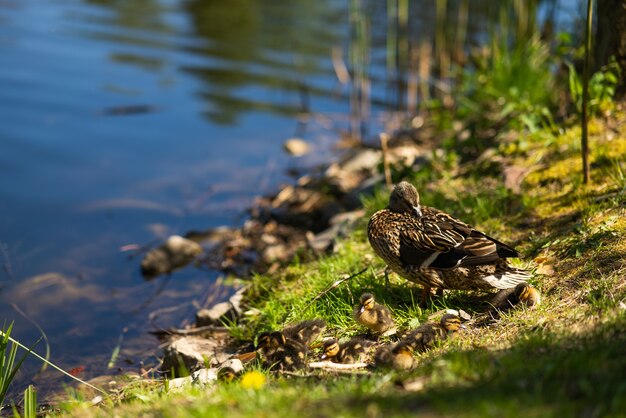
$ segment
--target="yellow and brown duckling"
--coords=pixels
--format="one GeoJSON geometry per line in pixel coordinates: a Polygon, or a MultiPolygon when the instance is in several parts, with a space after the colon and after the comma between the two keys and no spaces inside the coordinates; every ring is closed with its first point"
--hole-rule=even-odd
{"type": "Polygon", "coordinates": [[[376,303],[374,296],[370,293],[365,293],[361,295],[359,305],[355,307],[353,314],[355,320],[359,323],[365,326],[370,330],[376,333],[392,333],[395,329],[395,324],[390,311],[386,306],[376,303]]]}
{"type": "Polygon", "coordinates": [[[290,338],[286,338],[282,332],[276,331],[272,332],[265,332],[260,334],[257,339],[257,351],[261,356],[264,367],[274,370],[284,370],[288,371],[300,369],[306,367],[306,359],[308,352],[308,348],[299,341],[290,338]]]}
{"type": "Polygon", "coordinates": [[[340,345],[336,339],[329,340],[324,342],[323,349],[322,360],[329,359],[337,363],[347,364],[358,363],[362,363],[366,361],[368,357],[370,349],[376,344],[372,341],[359,338],[354,338],[340,345]]]}
{"type": "Polygon", "coordinates": [[[508,289],[528,280],[531,274],[527,271],[510,266],[506,259],[520,256],[516,250],[440,210],[421,205],[418,192],[412,184],[403,181],[395,186],[391,194],[387,208],[378,211],[370,219],[368,226],[368,239],[376,254],[384,260],[392,270],[407,280],[423,285],[422,304],[426,303],[431,287],[443,289],[477,290],[508,289]]]}
{"type": "Polygon", "coordinates": [[[409,332],[403,337],[401,341],[407,344],[416,352],[423,352],[433,348],[436,343],[447,338],[452,338],[461,328],[465,328],[460,319],[457,315],[449,314],[445,314],[441,319],[438,324],[434,323],[427,323],[409,332]]]}
{"type": "Polygon", "coordinates": [[[310,320],[305,320],[284,329],[283,332],[286,338],[296,340],[308,346],[315,341],[319,337],[326,327],[326,321],[322,319],[314,319],[310,320]]]}
{"type": "Polygon", "coordinates": [[[391,367],[398,370],[408,370],[415,367],[416,361],[414,355],[414,351],[410,344],[402,341],[394,345],[387,345],[379,348],[376,353],[374,358],[376,367],[391,367]]]}
{"type": "Polygon", "coordinates": [[[541,300],[541,294],[537,289],[528,283],[524,282],[519,284],[512,289],[502,290],[495,295],[491,302],[492,306],[497,309],[505,311],[516,306],[524,306],[529,308],[540,304],[541,300]]]}
{"type": "Polygon", "coordinates": [[[217,374],[218,379],[222,382],[229,383],[233,381],[239,377],[244,368],[243,364],[241,360],[235,358],[231,358],[220,365],[217,374]]]}

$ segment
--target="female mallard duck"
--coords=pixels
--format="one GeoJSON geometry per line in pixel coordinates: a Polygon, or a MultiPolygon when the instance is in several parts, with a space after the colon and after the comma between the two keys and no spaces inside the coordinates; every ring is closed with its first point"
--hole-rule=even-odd
{"type": "Polygon", "coordinates": [[[390,311],[386,306],[376,303],[374,296],[369,293],[363,293],[360,298],[360,303],[355,308],[353,314],[354,317],[357,322],[365,326],[372,331],[378,333],[391,333],[396,328],[390,311]]]}
{"type": "Polygon", "coordinates": [[[274,332],[265,332],[259,335],[257,339],[257,351],[261,355],[264,366],[270,369],[277,370],[294,370],[306,367],[306,357],[308,353],[307,347],[299,341],[285,337],[283,332],[276,331],[274,332]]]}
{"type": "Polygon", "coordinates": [[[329,340],[324,343],[323,348],[322,360],[329,359],[335,362],[344,364],[361,363],[366,361],[370,350],[375,344],[373,341],[366,340],[359,338],[354,338],[340,345],[336,339],[329,340]]]}
{"type": "Polygon", "coordinates": [[[492,238],[444,212],[437,209],[420,205],[418,192],[409,182],[401,182],[395,187],[390,196],[388,207],[377,212],[371,217],[368,227],[368,235],[369,241],[375,252],[387,263],[390,268],[405,279],[421,284],[424,288],[421,303],[425,303],[432,287],[443,289],[478,290],[507,289],[527,280],[530,276],[530,272],[512,267],[507,263],[506,258],[519,257],[518,251],[492,238]]]}
{"type": "Polygon", "coordinates": [[[459,317],[452,314],[447,314],[443,316],[438,324],[432,323],[427,323],[408,333],[401,340],[417,352],[423,352],[434,347],[435,343],[454,336],[458,331],[459,329],[464,328],[459,317]]]}

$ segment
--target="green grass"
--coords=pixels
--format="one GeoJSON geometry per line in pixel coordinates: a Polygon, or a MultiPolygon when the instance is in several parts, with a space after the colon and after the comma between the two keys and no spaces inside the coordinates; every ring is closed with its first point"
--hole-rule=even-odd
{"type": "Polygon", "coordinates": [[[391,274],[391,287],[385,286],[382,261],[373,255],[364,231],[369,215],[386,204],[389,192],[382,188],[364,203],[367,214],[351,237],[341,242],[337,253],[309,263],[295,261],[276,274],[255,276],[246,302],[260,312],[232,324],[232,334],[241,341],[252,341],[260,331],[278,329],[298,320],[322,317],[329,323],[325,336],[343,337],[366,333],[350,316],[362,292],[371,292],[391,309],[401,331],[428,320],[429,315],[446,308],[462,309],[474,315],[464,333],[418,356],[418,368],[409,372],[376,371],[350,376],[312,371],[297,377],[277,376],[257,368],[268,380],[259,390],[248,389],[239,382],[166,393],[162,382],[136,382],[99,407],[89,407],[85,401],[70,402],[61,409],[75,416],[222,416],[235,417],[294,416],[310,417],[412,416],[416,415],[473,417],[492,416],[620,416],[626,408],[626,357],[622,354],[626,339],[626,215],[624,204],[624,166],[620,163],[626,156],[626,121],[618,121],[618,138],[608,142],[603,124],[592,125],[593,186],[584,188],[580,182],[576,154],[563,147],[576,136],[574,127],[548,145],[538,140],[525,155],[513,155],[514,162],[534,169],[522,184],[523,198],[506,190],[492,171],[480,166],[461,170],[457,163],[433,163],[419,173],[401,173],[418,187],[423,204],[446,210],[504,241],[515,245],[527,256],[517,264],[531,268],[549,266],[553,273],[533,276],[532,283],[542,291],[542,304],[534,309],[513,309],[492,322],[484,313],[488,308],[486,295],[450,290],[424,310],[418,306],[420,288],[391,274]],[[366,269],[360,274],[332,288],[332,283],[366,269]],[[413,381],[414,392],[402,388],[413,381]]]}

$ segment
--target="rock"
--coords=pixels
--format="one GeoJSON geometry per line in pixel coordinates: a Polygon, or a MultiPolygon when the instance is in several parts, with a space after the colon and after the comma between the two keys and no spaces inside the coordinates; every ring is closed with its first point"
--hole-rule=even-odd
{"type": "Polygon", "coordinates": [[[363,196],[372,196],[377,186],[384,183],[384,174],[377,174],[371,176],[364,180],[355,188],[351,191],[347,195],[343,197],[342,202],[348,210],[360,208],[362,205],[361,200],[363,196]]]}
{"type": "Polygon", "coordinates": [[[230,302],[223,302],[217,304],[213,306],[209,309],[200,309],[196,314],[196,326],[200,327],[212,325],[218,325],[222,323],[222,320],[232,320],[236,318],[236,315],[233,315],[233,308],[230,302]]]}
{"type": "Polygon", "coordinates": [[[175,376],[183,365],[186,370],[192,371],[207,365],[216,366],[228,359],[234,352],[222,338],[204,338],[197,336],[184,336],[172,340],[164,349],[164,356],[162,370],[167,371],[173,371],[175,376]]]}
{"type": "Polygon", "coordinates": [[[366,214],[363,210],[358,210],[356,211],[340,213],[330,218],[330,227],[323,231],[317,234],[308,231],[306,237],[308,246],[318,255],[331,252],[335,250],[335,246],[338,238],[345,237],[347,233],[351,230],[354,224],[366,214]]]}
{"type": "Polygon", "coordinates": [[[168,380],[168,391],[179,391],[193,385],[198,386],[207,386],[215,383],[218,378],[218,368],[204,368],[196,371],[189,376],[181,377],[168,380]]]}
{"type": "Polygon", "coordinates": [[[263,260],[267,263],[280,262],[284,261],[288,259],[292,253],[287,245],[283,244],[277,244],[268,246],[263,250],[262,255],[263,260]]]}
{"type": "Polygon", "coordinates": [[[215,325],[222,325],[223,322],[231,322],[242,315],[241,303],[246,287],[240,289],[227,301],[215,304],[210,309],[200,309],[196,314],[196,326],[199,327],[215,325]]]}
{"type": "Polygon", "coordinates": [[[202,253],[202,247],[195,242],[177,235],[172,235],[161,246],[148,252],[144,257],[141,263],[141,270],[144,277],[150,279],[162,274],[169,273],[178,268],[183,267],[195,259],[195,257],[202,253]]]}
{"type": "Polygon", "coordinates": [[[305,155],[309,153],[311,149],[311,147],[308,143],[303,140],[299,138],[290,138],[283,143],[283,147],[286,152],[291,155],[297,157],[305,155]]]}
{"type": "Polygon", "coordinates": [[[192,382],[192,380],[191,376],[185,376],[187,377],[182,377],[170,379],[167,382],[167,386],[166,386],[168,391],[179,391],[189,386],[191,386],[192,382]]]}
{"type": "Polygon", "coordinates": [[[193,385],[205,385],[210,384],[214,382],[218,379],[218,368],[202,368],[192,373],[191,377],[193,385]]]}
{"type": "Polygon", "coordinates": [[[382,162],[382,151],[371,149],[358,149],[351,155],[340,163],[340,168],[345,171],[351,172],[366,171],[371,171],[375,169],[378,164],[382,162]]]}
{"type": "Polygon", "coordinates": [[[414,163],[421,153],[417,147],[409,145],[405,145],[390,149],[388,155],[390,165],[399,165],[403,167],[411,167],[414,163]]]}

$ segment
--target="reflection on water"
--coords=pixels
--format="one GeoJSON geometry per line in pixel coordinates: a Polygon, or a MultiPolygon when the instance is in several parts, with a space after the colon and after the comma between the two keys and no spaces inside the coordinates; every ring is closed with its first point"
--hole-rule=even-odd
{"type": "MultiPolygon", "coordinates": [[[[301,112],[309,109],[321,112],[346,112],[346,100],[332,95],[336,84],[329,57],[330,45],[343,42],[341,21],[346,17],[343,2],[294,2],[287,8],[270,1],[123,1],[103,0],[48,2],[30,1],[0,3],[0,170],[0,262],[4,268],[0,275],[0,316],[15,321],[14,335],[28,345],[39,337],[38,326],[42,327],[50,343],[52,360],[66,369],[85,367],[81,377],[139,369],[139,361],[151,357],[158,343],[146,332],[156,327],[180,326],[192,319],[196,308],[227,296],[215,283],[216,273],[187,268],[169,277],[145,283],[139,273],[139,257],[119,249],[129,244],[154,245],[170,234],[241,222],[244,209],[259,192],[268,192],[285,179],[284,168],[293,164],[281,151],[282,141],[296,133],[313,140],[316,153],[298,164],[311,164],[324,158],[334,134],[313,115],[303,129],[301,112]],[[108,371],[107,364],[121,334],[124,338],[116,368],[108,371]]],[[[52,383],[69,382],[50,370],[34,379],[43,398],[52,383]]],[[[40,366],[31,360],[19,375],[15,391],[22,390],[40,366]]]]}
{"type": "MultiPolygon", "coordinates": [[[[139,259],[120,249],[129,244],[154,245],[170,234],[241,222],[243,210],[256,194],[271,191],[284,177],[287,165],[308,165],[324,159],[338,129],[347,128],[348,100],[335,75],[330,56],[332,47],[343,47],[342,58],[347,61],[349,1],[331,0],[279,2],[268,0],[133,0],[71,0],[52,2],[23,0],[0,2],[0,264],[0,317],[16,321],[14,335],[28,345],[39,336],[35,323],[45,331],[51,346],[51,360],[68,369],[85,366],[82,377],[140,368],[139,361],[153,354],[157,342],[145,331],[158,326],[178,326],[191,319],[196,308],[225,296],[215,281],[216,273],[188,268],[152,282],[144,283],[139,274],[139,259]],[[313,142],[314,154],[294,162],[280,152],[282,141],[296,133],[313,142]],[[124,336],[120,359],[112,371],[106,367],[120,335],[124,336]]],[[[384,2],[365,2],[372,29],[371,74],[374,110],[381,110],[395,90],[386,80],[385,38],[387,21],[384,2]]],[[[434,2],[411,2],[412,36],[431,32],[434,2]]],[[[480,0],[472,10],[472,26],[488,19],[491,2],[480,0]]],[[[28,384],[39,366],[32,360],[19,376],[16,391],[28,384]]],[[[68,381],[49,371],[35,379],[44,399],[44,385],[68,381]]],[[[450,2],[450,10],[458,10],[458,2],[450,2]]]]}

